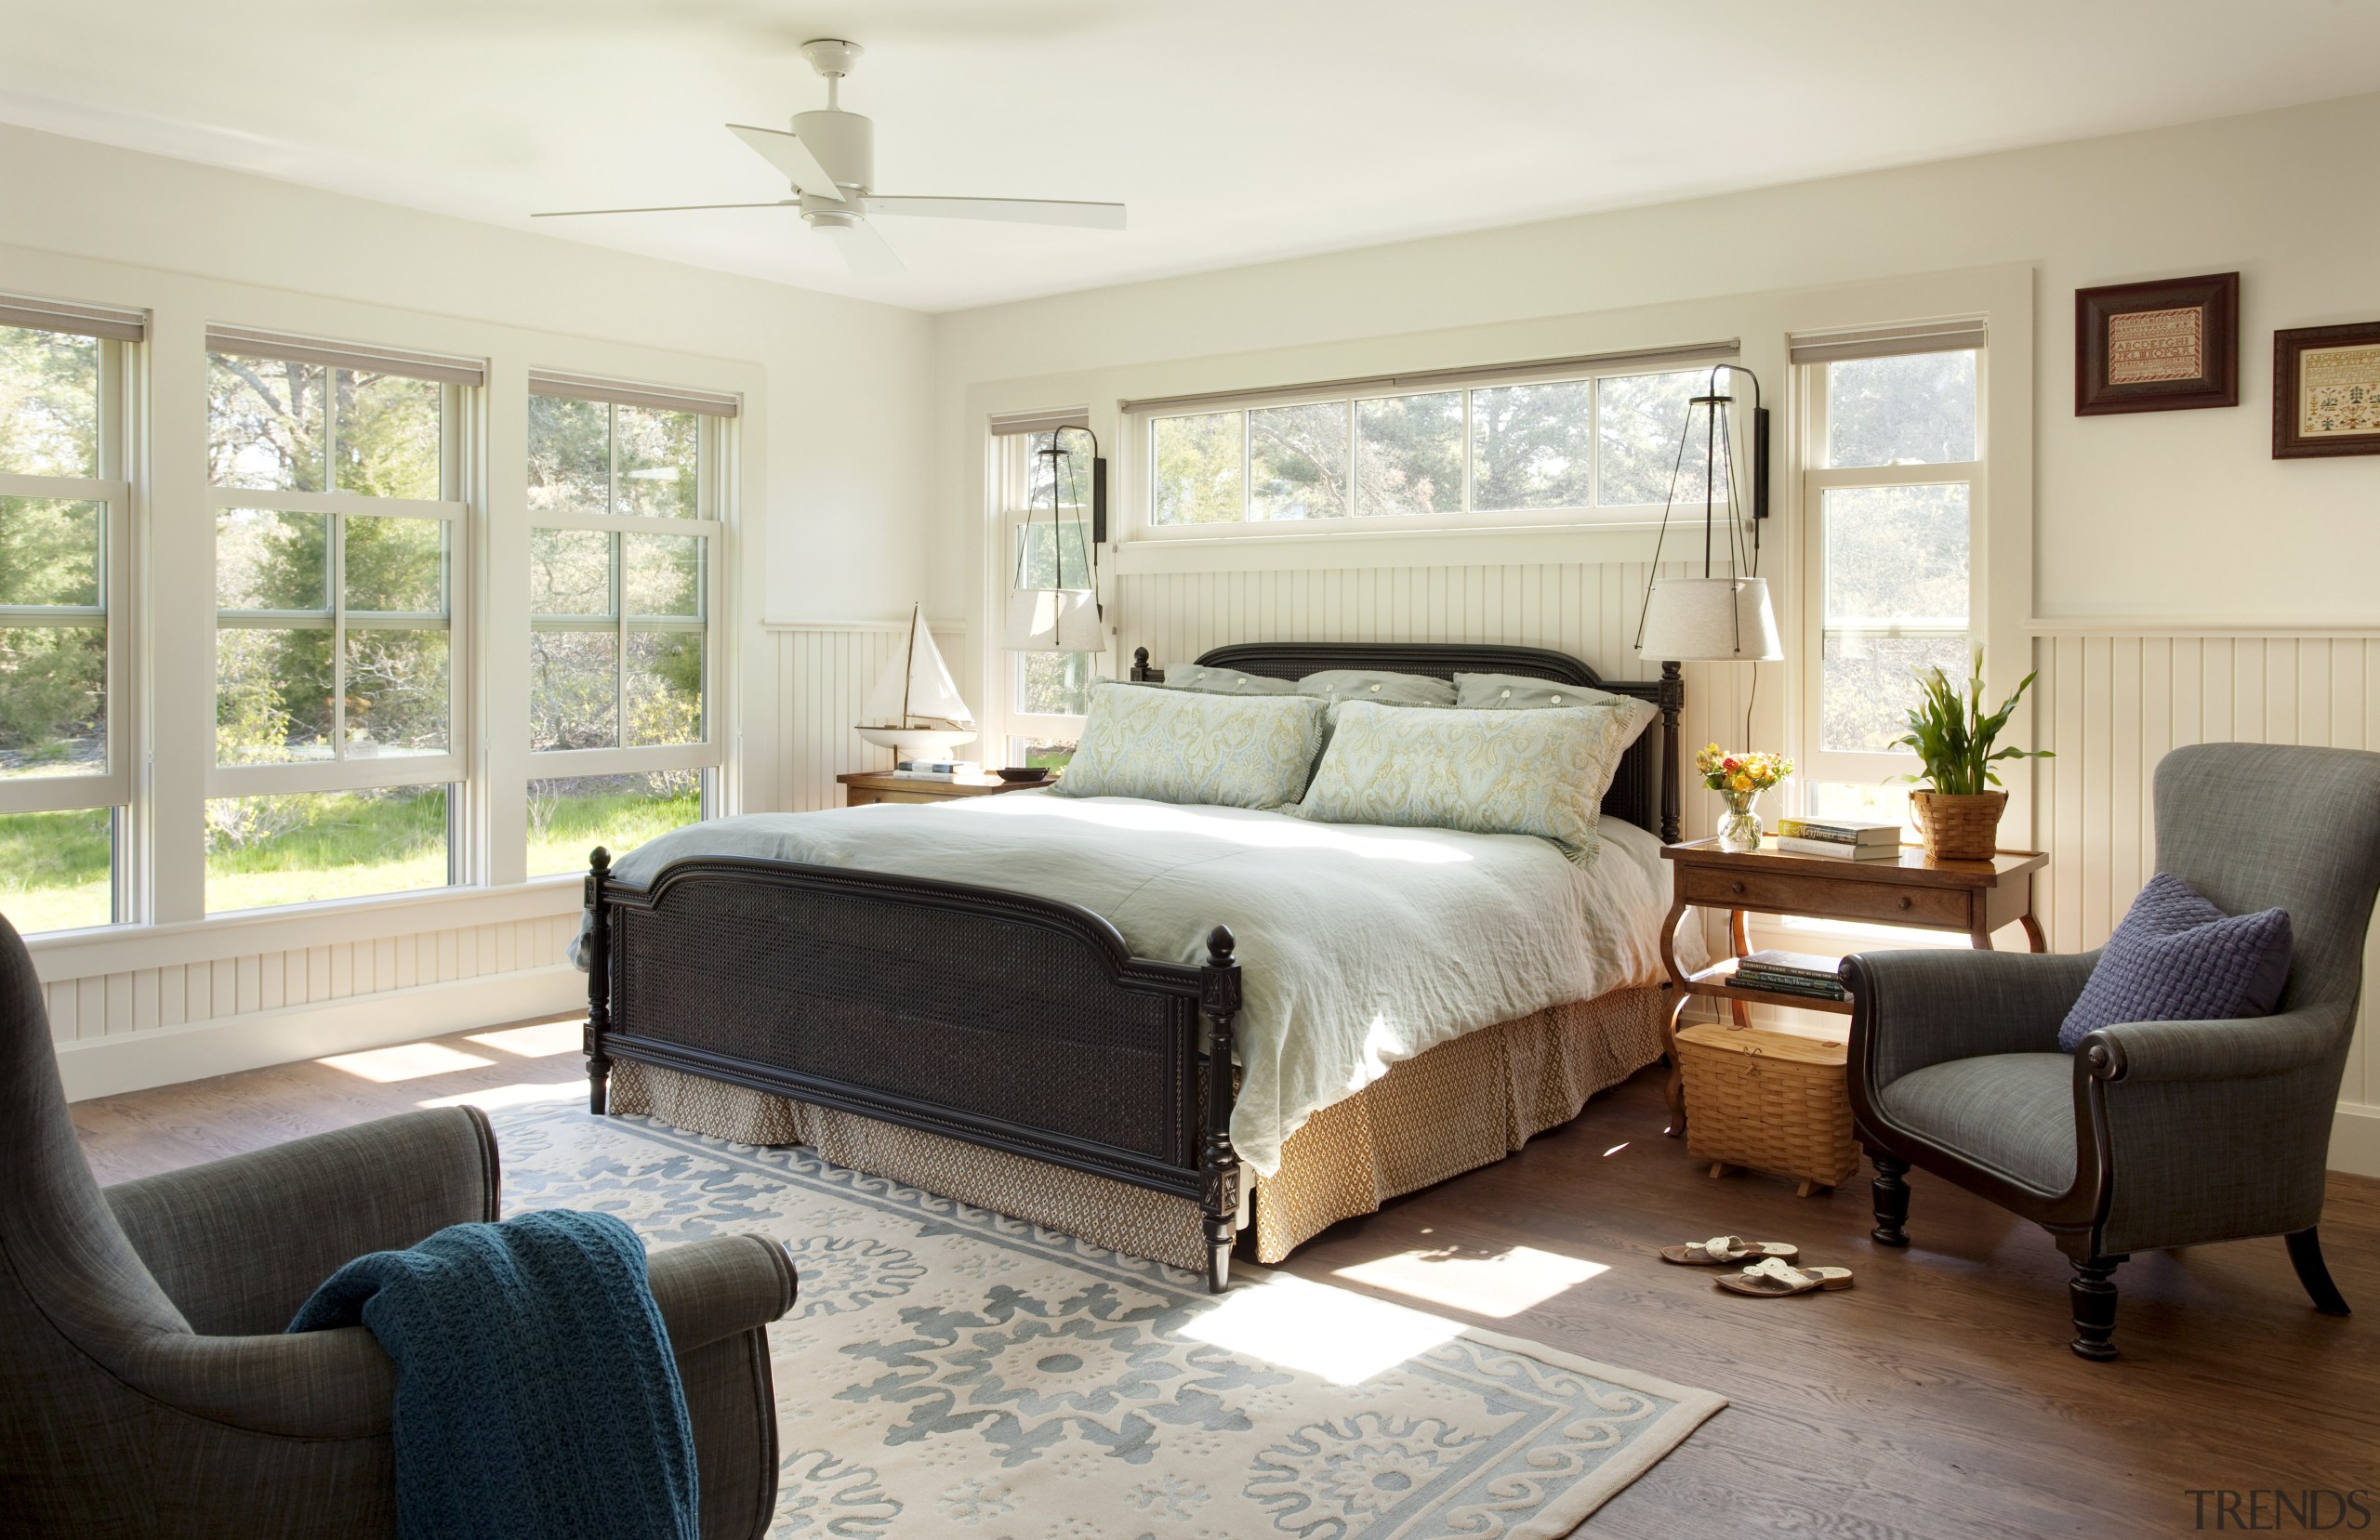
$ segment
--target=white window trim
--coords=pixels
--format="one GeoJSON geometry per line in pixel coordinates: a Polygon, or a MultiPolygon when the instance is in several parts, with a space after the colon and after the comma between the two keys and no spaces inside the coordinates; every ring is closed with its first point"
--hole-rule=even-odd
{"type": "MultiPolygon", "coordinates": [[[[1659,503],[1489,510],[1473,509],[1474,456],[1471,452],[1473,391],[1513,386],[1596,382],[1597,388],[1590,406],[1590,481],[1599,491],[1603,473],[1600,382],[1606,379],[1707,370],[1738,361],[1738,351],[1728,349],[1699,357],[1686,351],[1617,357],[1608,363],[1554,373],[1522,366],[1509,372],[1457,371],[1448,378],[1361,382],[1249,391],[1243,394],[1127,403],[1119,443],[1111,461],[1111,490],[1120,477],[1122,515],[1120,535],[1127,544],[1230,541],[1415,533],[1628,529],[1659,526],[1664,507],[1659,503]],[[1464,417],[1461,512],[1406,515],[1347,515],[1312,519],[1159,525],[1154,508],[1155,428],[1159,419],[1342,401],[1348,407],[1350,454],[1355,451],[1357,408],[1365,401],[1461,391],[1464,417]]],[[[1243,443],[1243,479],[1252,474],[1252,462],[1243,443]]],[[[1243,486],[1243,508],[1252,505],[1252,491],[1243,486]]]]}

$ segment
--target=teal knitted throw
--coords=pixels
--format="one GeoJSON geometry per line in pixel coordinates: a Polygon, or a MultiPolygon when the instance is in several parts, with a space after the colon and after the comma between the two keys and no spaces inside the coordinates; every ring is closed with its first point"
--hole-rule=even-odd
{"type": "Polygon", "coordinates": [[[348,1263],[317,1289],[287,1328],[290,1333],[364,1323],[398,1367],[392,1425],[400,1535],[415,1540],[698,1540],[697,1475],[691,1429],[665,1326],[649,1290],[643,1245],[627,1225],[609,1216],[549,1209],[495,1223],[452,1225],[407,1250],[373,1253],[348,1263]]]}

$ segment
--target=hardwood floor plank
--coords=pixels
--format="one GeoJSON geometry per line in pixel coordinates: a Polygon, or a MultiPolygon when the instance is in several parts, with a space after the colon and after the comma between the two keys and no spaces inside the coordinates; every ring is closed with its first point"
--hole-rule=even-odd
{"type": "MultiPolygon", "coordinates": [[[[1714,1179],[1667,1138],[1658,1074],[1647,1071],[1508,1160],[1333,1228],[1283,1264],[1286,1271],[1722,1392],[1732,1406],[1603,1508],[1580,1533],[1602,1540],[1741,1540],[1745,1536],[1854,1537],[1858,1540],[2029,1540],[2036,1535],[2173,1536],[2192,1529],[2191,1488],[2380,1487],[2380,1356],[2367,1318],[2324,1319],[2309,1309],[2277,1238],[2138,1257],[2120,1270],[2119,1361],[2087,1364],[2067,1350],[2066,1261],[2043,1232],[1924,1173],[1912,1173],[1911,1247],[1899,1253],[1870,1243],[1866,1178],[1801,1200],[1789,1181],[1749,1173],[1714,1179]],[[1345,1271],[1408,1257],[1485,1262],[1527,1251],[1597,1264],[1604,1270],[1506,1316],[1485,1315],[1345,1271]],[[1714,1289],[1710,1271],[1661,1264],[1657,1247],[1723,1232],[1797,1242],[1809,1261],[1852,1266],[1857,1287],[1807,1299],[1744,1299],[1714,1289]]],[[[504,1086],[580,1083],[575,1053],[524,1056],[487,1045],[477,1033],[431,1041],[484,1061],[403,1080],[373,1081],[325,1063],[301,1063],[76,1104],[73,1114],[99,1179],[112,1182],[504,1086]]],[[[2348,1300],[2380,1313],[2380,1182],[2334,1174],[2322,1230],[2329,1264],[2348,1300]]],[[[1427,1288],[1427,1263],[1395,1270],[1400,1284],[1427,1288]]]]}

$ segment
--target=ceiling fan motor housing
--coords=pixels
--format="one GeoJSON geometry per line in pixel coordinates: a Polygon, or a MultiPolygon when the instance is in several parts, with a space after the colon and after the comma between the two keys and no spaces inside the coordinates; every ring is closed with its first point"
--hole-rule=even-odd
{"type": "MultiPolygon", "coordinates": [[[[873,123],[864,115],[830,108],[796,114],[791,121],[793,132],[840,188],[865,194],[873,189],[873,123]]],[[[822,193],[828,190],[803,190],[822,193]]]]}

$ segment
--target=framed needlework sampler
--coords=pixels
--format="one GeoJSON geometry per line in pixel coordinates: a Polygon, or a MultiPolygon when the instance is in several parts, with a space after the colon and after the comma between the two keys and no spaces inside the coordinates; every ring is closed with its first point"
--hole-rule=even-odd
{"type": "Polygon", "coordinates": [[[2086,415],[2238,405],[2237,355],[2239,274],[2235,272],[2077,290],[2076,415],[2086,415]]]}
{"type": "Polygon", "coordinates": [[[2380,322],[2276,331],[2275,339],[2273,458],[2290,458],[2380,454],[2380,322]]]}

